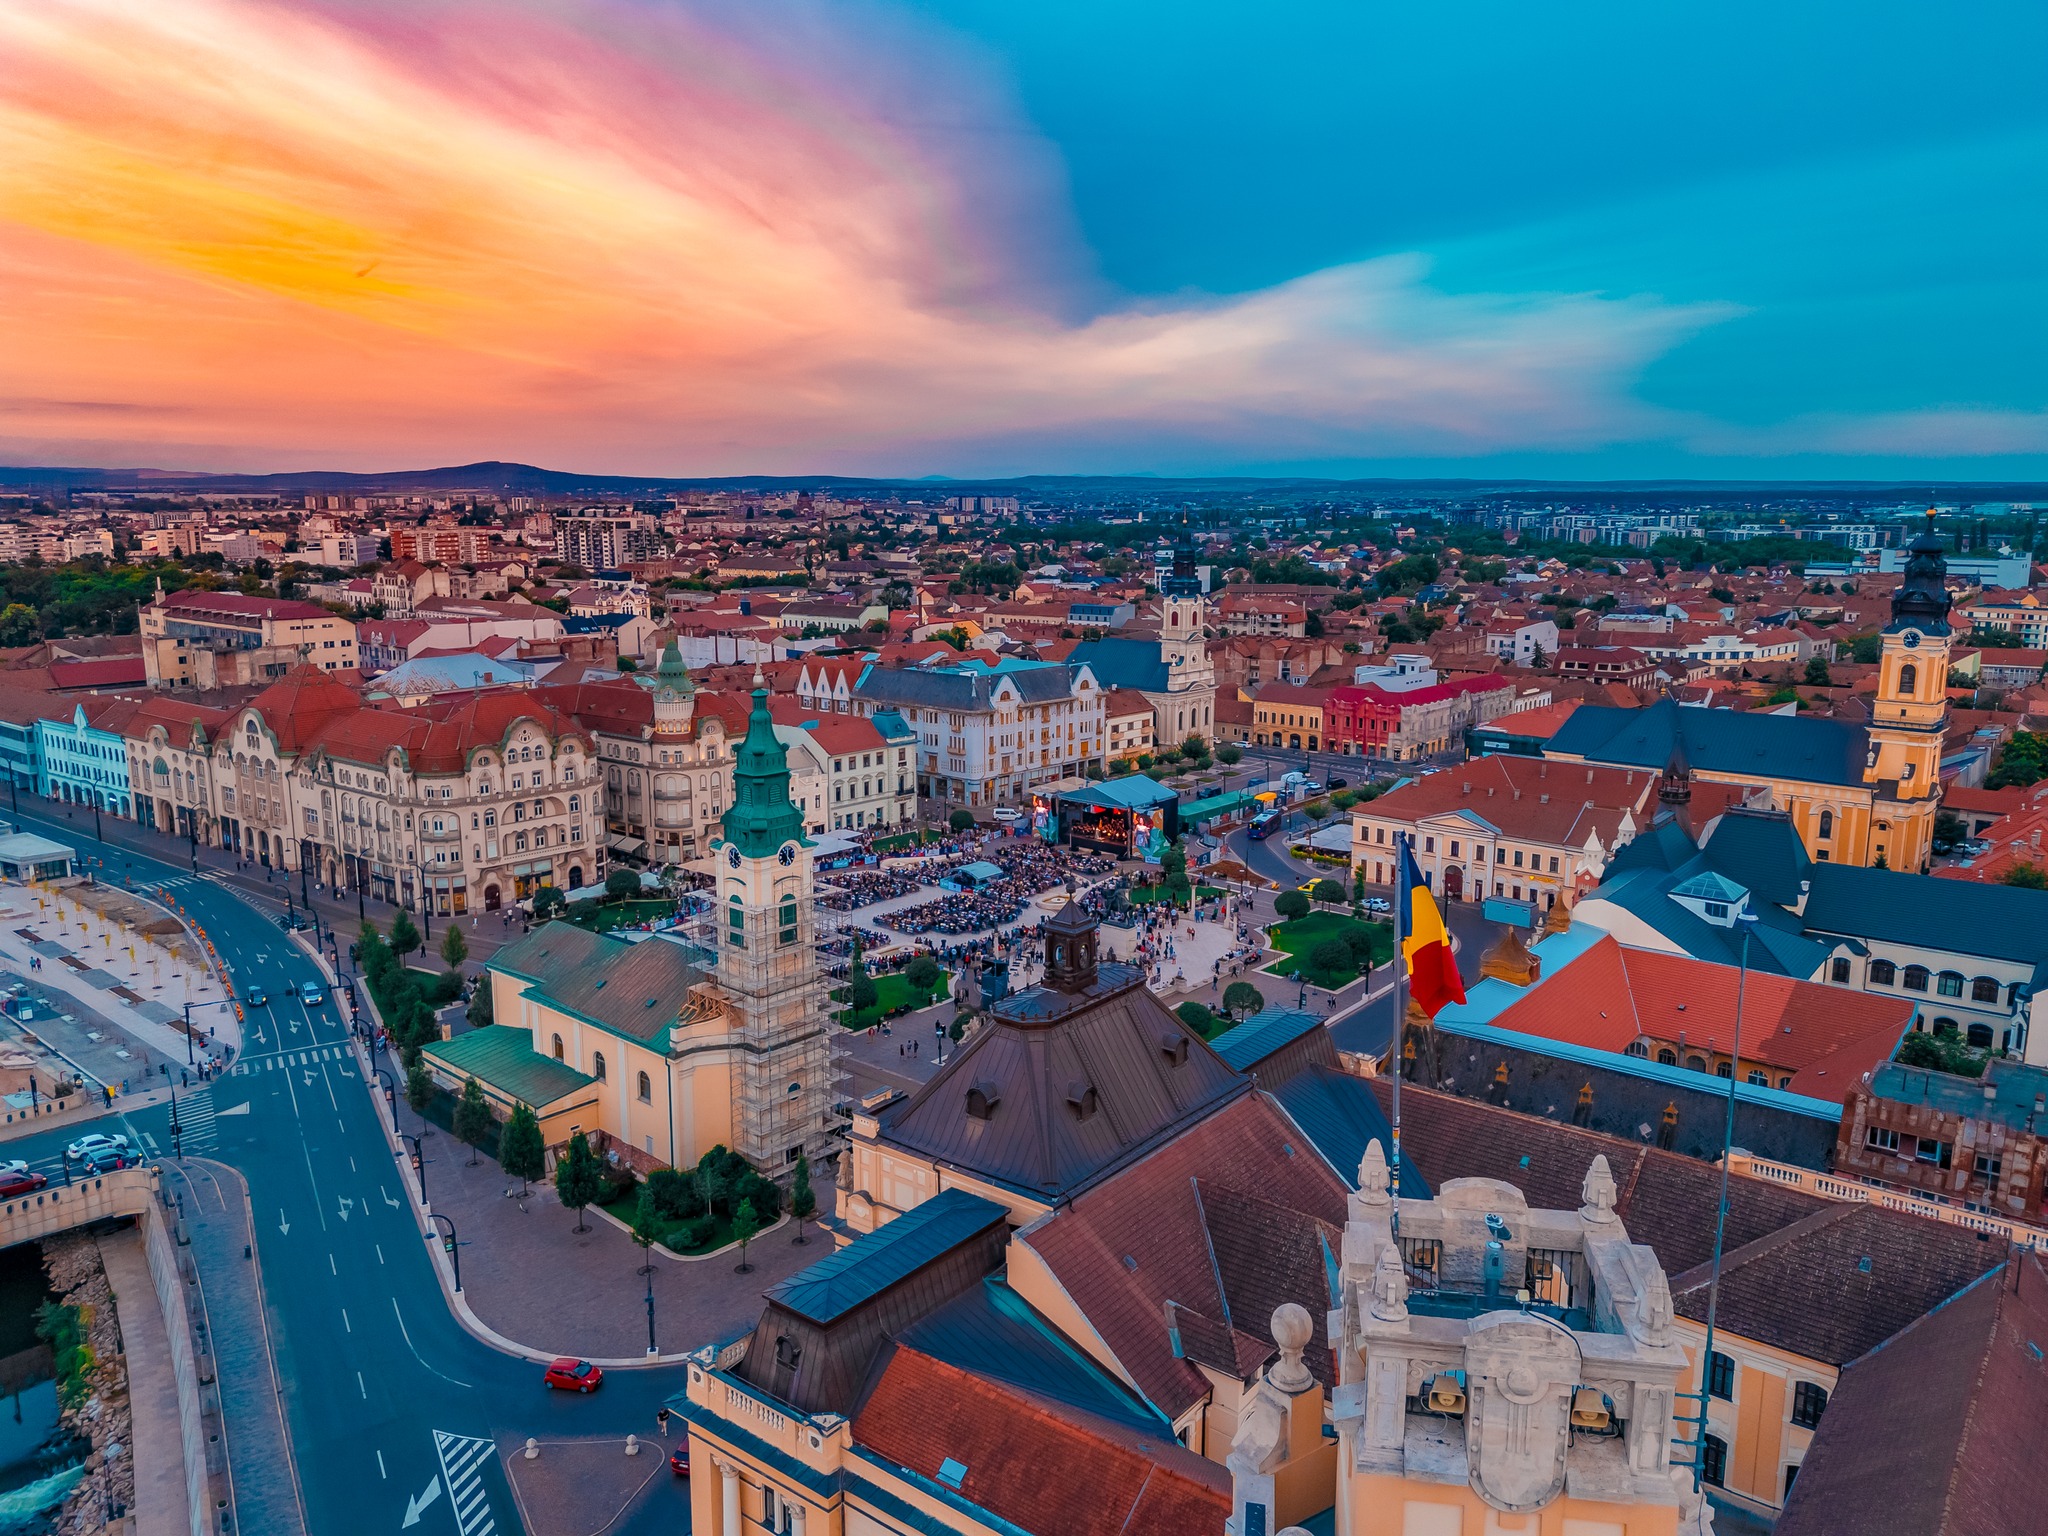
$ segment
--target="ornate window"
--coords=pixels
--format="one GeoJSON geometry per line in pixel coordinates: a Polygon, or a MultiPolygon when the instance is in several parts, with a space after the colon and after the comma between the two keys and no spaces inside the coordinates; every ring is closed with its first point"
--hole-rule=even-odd
{"type": "Polygon", "coordinates": [[[1959,973],[1945,970],[1936,977],[1936,988],[1939,995],[1947,997],[1961,997],[1965,978],[1959,973]]]}
{"type": "Polygon", "coordinates": [[[1832,809],[1823,809],[1819,818],[1818,835],[1824,839],[1832,836],[1834,821],[1832,809]]]}
{"type": "Polygon", "coordinates": [[[1902,665],[1898,677],[1898,691],[1903,694],[1913,694],[1917,689],[1917,667],[1909,662],[1902,665]]]}
{"type": "Polygon", "coordinates": [[[1872,985],[1893,986],[1896,981],[1897,969],[1895,964],[1888,960],[1878,959],[1871,962],[1869,968],[1869,980],[1872,985]]]}
{"type": "Polygon", "coordinates": [[[1930,972],[1924,967],[1917,965],[1908,965],[1903,974],[1903,984],[1907,989],[1925,993],[1928,989],[1930,972]]]}
{"type": "Polygon", "coordinates": [[[651,1081],[648,1073],[642,1071],[637,1074],[637,1095],[640,1102],[645,1103],[651,1103],[651,1081]]]}
{"type": "Polygon", "coordinates": [[[1987,977],[1978,977],[1972,983],[1971,997],[1974,1002],[1997,1004],[1999,997],[1999,985],[1995,980],[1987,977]]]}
{"type": "Polygon", "coordinates": [[[557,1033],[552,1036],[552,1055],[555,1060],[560,1061],[564,1059],[564,1045],[562,1037],[557,1033]]]}
{"type": "Polygon", "coordinates": [[[603,1082],[607,1080],[607,1070],[604,1055],[600,1052],[593,1052],[593,1075],[597,1081],[603,1082]]]}

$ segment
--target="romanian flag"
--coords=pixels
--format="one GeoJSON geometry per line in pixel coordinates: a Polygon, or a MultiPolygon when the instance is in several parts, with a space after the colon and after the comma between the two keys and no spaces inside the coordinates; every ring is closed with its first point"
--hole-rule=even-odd
{"type": "Polygon", "coordinates": [[[1410,998],[1432,1019],[1446,1004],[1467,1000],[1444,920],[1415,863],[1410,846],[1404,839],[1400,849],[1397,884],[1402,952],[1409,980],[1410,998]]]}

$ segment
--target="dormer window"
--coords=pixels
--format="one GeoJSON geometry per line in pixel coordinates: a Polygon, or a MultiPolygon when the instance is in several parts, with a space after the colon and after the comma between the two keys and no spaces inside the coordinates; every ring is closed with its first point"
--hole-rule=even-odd
{"type": "Polygon", "coordinates": [[[966,1112],[969,1117],[985,1122],[990,1120],[1000,1101],[1000,1090],[997,1084],[991,1081],[978,1081],[969,1088],[966,1095],[966,1112]]]}
{"type": "Polygon", "coordinates": [[[1076,1081],[1070,1084],[1067,1099],[1068,1108],[1078,1122],[1084,1122],[1092,1118],[1099,1107],[1097,1090],[1093,1085],[1082,1081],[1076,1081]]]}
{"type": "Polygon", "coordinates": [[[1186,1036],[1177,1032],[1163,1035],[1160,1041],[1161,1054],[1168,1066],[1177,1067],[1187,1062],[1189,1051],[1189,1043],[1186,1036]]]}

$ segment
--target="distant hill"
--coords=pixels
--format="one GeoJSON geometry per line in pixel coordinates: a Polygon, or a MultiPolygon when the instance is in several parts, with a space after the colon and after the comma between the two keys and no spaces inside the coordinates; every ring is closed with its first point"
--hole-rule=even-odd
{"type": "Polygon", "coordinates": [[[465,465],[364,473],[316,470],[256,475],[135,468],[0,465],[0,489],[56,490],[268,492],[288,496],[313,492],[412,493],[477,491],[503,495],[667,493],[695,489],[814,490],[998,493],[1074,498],[1116,493],[1153,497],[1223,493],[1336,492],[1432,497],[1613,495],[1658,498],[1704,494],[1755,496],[1776,492],[1796,497],[1880,495],[1903,500],[2048,501],[2048,483],[1704,480],[1578,481],[1388,478],[1085,476],[1033,475],[1003,479],[867,478],[830,475],[690,477],[642,477],[575,473],[498,460],[465,465]]]}

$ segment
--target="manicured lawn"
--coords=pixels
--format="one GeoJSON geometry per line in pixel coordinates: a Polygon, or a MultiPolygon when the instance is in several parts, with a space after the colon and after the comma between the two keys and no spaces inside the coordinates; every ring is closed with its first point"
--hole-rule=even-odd
{"type": "MultiPolygon", "coordinates": [[[[730,1217],[715,1216],[709,1236],[697,1244],[684,1246],[676,1237],[676,1225],[664,1225],[656,1240],[673,1252],[690,1254],[709,1252],[734,1240],[730,1217]]],[[[605,1204],[601,1207],[631,1228],[637,1210],[638,1186],[623,1196],[605,1204]]]]}
{"type": "MultiPolygon", "coordinates": [[[[1271,945],[1284,952],[1282,958],[1262,968],[1272,975],[1291,976],[1305,963],[1302,959],[1320,943],[1330,939],[1342,939],[1352,930],[1363,929],[1371,936],[1373,965],[1385,965],[1392,956],[1393,941],[1390,924],[1363,922],[1344,913],[1319,911],[1297,920],[1269,928],[1271,945]]],[[[1311,971],[1307,977],[1311,984],[1336,990],[1356,979],[1357,968],[1348,966],[1324,976],[1311,971]]]]}
{"type": "Polygon", "coordinates": [[[605,932],[617,927],[634,925],[673,914],[677,904],[671,899],[617,901],[572,902],[562,915],[564,920],[594,932],[605,932]]]}
{"type": "MultiPolygon", "coordinates": [[[[1164,885],[1146,885],[1132,888],[1127,894],[1129,902],[1134,906],[1166,900],[1164,885]]],[[[1213,899],[1224,893],[1218,888],[1207,884],[1193,887],[1193,898],[1199,900],[1213,899]]]]}
{"type": "MultiPolygon", "coordinates": [[[[936,992],[929,996],[914,993],[903,972],[887,973],[872,977],[877,993],[877,1005],[856,1015],[851,1009],[843,1009],[836,1016],[848,1028],[865,1029],[892,1015],[899,1008],[907,1005],[913,1010],[928,1006],[936,999],[950,995],[950,974],[941,970],[936,992]]],[[[833,1001],[846,1001],[846,988],[841,987],[831,991],[833,1001]]]]}

